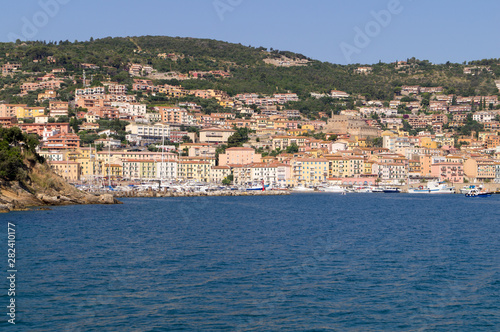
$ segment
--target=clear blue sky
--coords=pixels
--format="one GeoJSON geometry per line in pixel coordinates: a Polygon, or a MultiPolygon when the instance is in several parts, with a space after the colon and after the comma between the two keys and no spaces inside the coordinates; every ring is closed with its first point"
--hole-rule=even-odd
{"type": "Polygon", "coordinates": [[[498,38],[500,15],[500,2],[495,0],[472,1],[458,0],[322,0],[299,1],[295,0],[186,0],[181,1],[159,0],[126,1],[106,0],[24,0],[5,2],[0,13],[0,41],[23,40],[87,40],[91,37],[158,35],[207,38],[297,52],[315,59],[341,64],[352,63],[372,64],[379,61],[388,62],[414,57],[429,60],[434,63],[455,62],[500,57],[500,44],[498,38]],[[372,14],[384,12],[377,21],[372,14]]]}

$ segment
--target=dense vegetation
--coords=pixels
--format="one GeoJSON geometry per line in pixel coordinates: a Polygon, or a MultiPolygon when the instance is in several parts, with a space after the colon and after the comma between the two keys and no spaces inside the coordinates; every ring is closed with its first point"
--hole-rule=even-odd
{"type": "Polygon", "coordinates": [[[24,134],[18,127],[7,129],[0,127],[0,179],[10,181],[15,180],[22,181],[26,180],[28,167],[24,161],[26,160],[30,163],[43,162],[43,158],[38,155],[35,150],[39,143],[38,138],[33,135],[24,134]]]}

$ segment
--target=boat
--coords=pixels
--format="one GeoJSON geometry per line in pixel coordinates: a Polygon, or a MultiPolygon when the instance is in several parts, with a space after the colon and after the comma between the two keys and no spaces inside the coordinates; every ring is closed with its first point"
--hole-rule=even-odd
{"type": "Polygon", "coordinates": [[[429,182],[427,186],[420,186],[416,188],[410,188],[407,193],[414,194],[454,194],[455,192],[455,188],[453,187],[449,187],[446,183],[442,182],[429,182]]]}
{"type": "Polygon", "coordinates": [[[472,189],[467,193],[464,195],[467,197],[490,197],[491,195],[491,193],[483,191],[480,190],[475,188],[476,189],[472,189]]]}
{"type": "Polygon", "coordinates": [[[291,191],[298,192],[313,192],[314,190],[314,188],[307,187],[300,185],[291,189],[293,190],[291,191]]]}
{"type": "Polygon", "coordinates": [[[263,180],[262,183],[258,184],[258,183],[251,184],[253,185],[245,189],[248,191],[264,191],[269,188],[269,184],[265,185],[263,180]]]}
{"type": "Polygon", "coordinates": [[[466,194],[470,192],[472,190],[477,189],[481,190],[483,188],[482,185],[478,186],[474,185],[469,185],[465,186],[460,189],[460,193],[462,194],[466,194]]]}
{"type": "Polygon", "coordinates": [[[356,193],[372,193],[374,189],[368,186],[361,186],[359,187],[354,187],[353,190],[356,193]]]}
{"type": "Polygon", "coordinates": [[[319,187],[318,190],[322,192],[337,193],[342,193],[346,192],[346,189],[340,186],[336,185],[332,186],[319,187]]]}
{"type": "Polygon", "coordinates": [[[380,187],[372,187],[372,192],[375,193],[383,193],[384,191],[384,189],[380,187]]]}
{"type": "Polygon", "coordinates": [[[395,187],[384,187],[382,190],[383,193],[399,193],[402,191],[399,188],[395,187]]]}

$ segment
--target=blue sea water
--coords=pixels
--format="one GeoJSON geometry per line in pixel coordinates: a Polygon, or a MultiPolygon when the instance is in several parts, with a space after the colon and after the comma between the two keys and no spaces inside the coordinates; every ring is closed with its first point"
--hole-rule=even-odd
{"type": "Polygon", "coordinates": [[[466,198],[461,195],[414,196],[402,194],[295,194],[289,196],[137,199],[123,199],[124,205],[56,207],[49,211],[16,212],[0,216],[0,243],[4,257],[2,265],[7,269],[7,222],[16,224],[16,326],[7,323],[8,287],[7,272],[3,272],[4,290],[0,290],[1,314],[0,330],[9,331],[364,331],[500,331],[500,196],[485,198],[466,198]]]}

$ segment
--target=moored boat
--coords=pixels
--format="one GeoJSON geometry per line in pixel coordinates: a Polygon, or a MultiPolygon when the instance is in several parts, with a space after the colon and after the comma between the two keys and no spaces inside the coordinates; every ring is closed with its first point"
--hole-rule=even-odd
{"type": "Polygon", "coordinates": [[[337,193],[341,193],[346,192],[346,189],[340,186],[336,185],[332,186],[320,187],[317,189],[322,192],[337,193]]]}
{"type": "Polygon", "coordinates": [[[399,188],[395,187],[386,187],[382,189],[383,193],[399,193],[401,192],[399,188]]]}
{"type": "Polygon", "coordinates": [[[472,189],[467,193],[464,195],[467,197],[490,197],[491,195],[491,193],[483,191],[480,190],[476,188],[477,189],[472,189]]]}
{"type": "Polygon", "coordinates": [[[314,188],[306,187],[302,185],[300,185],[291,189],[293,190],[291,191],[298,192],[313,192],[314,190],[314,188]]]}
{"type": "Polygon", "coordinates": [[[414,194],[454,194],[455,192],[455,188],[453,187],[448,186],[446,183],[442,182],[429,182],[427,186],[420,186],[416,188],[410,188],[407,193],[414,194]]]}
{"type": "Polygon", "coordinates": [[[466,194],[470,192],[472,190],[477,189],[482,190],[483,186],[481,185],[478,186],[474,185],[469,185],[465,186],[460,189],[460,193],[462,194],[466,194]]]}

